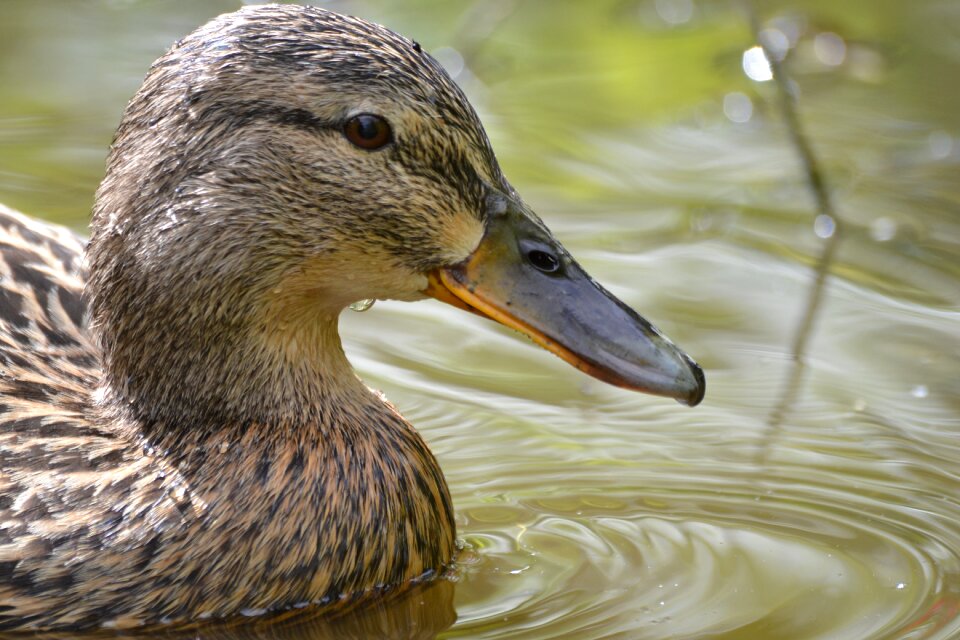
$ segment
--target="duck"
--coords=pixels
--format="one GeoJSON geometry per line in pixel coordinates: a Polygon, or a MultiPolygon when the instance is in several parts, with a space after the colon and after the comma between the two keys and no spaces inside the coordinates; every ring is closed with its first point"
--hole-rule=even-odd
{"type": "Polygon", "coordinates": [[[587,374],[615,385],[696,405],[705,396],[702,368],[652,325],[590,277],[505,179],[475,110],[449,75],[418,43],[374,23],[313,7],[264,4],[219,16],[176,43],[154,63],[123,113],[95,199],[88,238],[4,207],[0,211],[0,631],[119,629],[240,617],[307,607],[334,608],[433,579],[454,567],[457,549],[454,509],[441,468],[423,438],[380,393],[367,387],[350,366],[337,331],[340,312],[358,300],[418,301],[430,297],[514,329],[587,374]]]}

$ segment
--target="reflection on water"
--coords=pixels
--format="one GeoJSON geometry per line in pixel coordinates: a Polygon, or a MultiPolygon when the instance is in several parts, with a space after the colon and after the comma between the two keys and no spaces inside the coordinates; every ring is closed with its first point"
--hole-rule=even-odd
{"type": "MultiPolygon", "coordinates": [[[[204,628],[200,633],[203,638],[213,640],[297,640],[307,638],[314,640],[365,640],[371,638],[390,640],[429,640],[452,625],[456,619],[453,604],[454,584],[448,580],[441,579],[429,584],[417,586],[412,590],[378,602],[367,603],[359,610],[331,616],[308,611],[291,613],[246,624],[231,624],[216,628],[204,628]]],[[[179,633],[170,637],[184,637],[179,633]]],[[[198,636],[196,632],[187,637],[198,636]]]]}
{"type": "MultiPolygon", "coordinates": [[[[447,579],[440,579],[397,593],[387,593],[377,600],[366,602],[332,614],[328,611],[297,610],[274,615],[192,627],[148,629],[130,633],[106,632],[88,634],[83,637],[94,638],[98,637],[133,640],[137,638],[163,638],[173,640],[192,640],[198,638],[209,640],[364,640],[372,638],[384,640],[430,640],[451,626],[457,620],[453,606],[454,583],[447,579]]],[[[28,636],[40,640],[71,640],[79,637],[74,633],[42,633],[28,636]]]]}
{"type": "MultiPolygon", "coordinates": [[[[365,314],[344,314],[342,327],[353,362],[369,384],[383,389],[428,438],[448,477],[465,547],[455,579],[330,620],[306,611],[284,621],[261,620],[242,628],[194,630],[188,637],[600,638],[951,638],[960,633],[960,506],[958,500],[960,405],[960,182],[960,92],[956,85],[960,6],[948,0],[901,2],[803,0],[763,2],[760,28],[773,57],[789,65],[801,115],[836,207],[836,217],[821,218],[776,104],[776,82],[763,82],[770,69],[757,60],[749,22],[736,2],[684,0],[605,0],[593,3],[383,1],[329,2],[324,6],[381,21],[417,39],[453,70],[483,115],[508,176],[591,273],[670,334],[704,365],[711,385],[705,403],[695,410],[606,387],[574,371],[506,331],[438,304],[381,302],[365,314]],[[836,236],[835,219],[843,220],[842,235],[810,337],[802,385],[772,439],[766,425],[791,372],[791,347],[825,243],[836,236]]],[[[215,0],[176,5],[135,0],[86,2],[6,0],[0,30],[0,200],[32,213],[83,225],[112,128],[150,61],[175,39],[236,2],[215,0]]]]}

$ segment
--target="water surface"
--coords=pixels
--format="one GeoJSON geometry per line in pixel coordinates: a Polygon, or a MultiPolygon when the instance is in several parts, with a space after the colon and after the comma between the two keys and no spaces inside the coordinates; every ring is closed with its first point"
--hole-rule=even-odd
{"type": "MultiPolygon", "coordinates": [[[[462,2],[368,0],[324,5],[386,24],[419,41],[445,63],[477,105],[509,179],[591,274],[661,327],[706,368],[708,397],[696,410],[608,387],[584,376],[509,331],[435,303],[378,303],[366,313],[345,313],[341,326],[352,361],[369,384],[382,389],[424,434],[448,475],[464,549],[456,583],[443,583],[336,620],[301,618],[197,632],[206,637],[589,638],[952,638],[960,634],[960,444],[960,54],[960,4],[950,0],[767,1],[760,5],[760,24],[784,45],[802,119],[835,203],[843,234],[813,328],[800,388],[779,425],[770,424],[794,365],[791,345],[815,276],[817,259],[837,222],[821,218],[780,115],[774,83],[753,80],[745,73],[743,54],[757,43],[740,3],[673,0],[462,2]]],[[[210,17],[239,5],[226,0],[179,3],[142,0],[4,0],[0,37],[0,202],[83,229],[113,128],[148,66],[171,43],[210,17]]]]}

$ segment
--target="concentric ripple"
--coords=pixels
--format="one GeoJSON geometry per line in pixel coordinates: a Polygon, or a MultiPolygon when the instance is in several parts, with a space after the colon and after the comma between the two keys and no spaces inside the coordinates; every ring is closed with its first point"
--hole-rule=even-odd
{"type": "MultiPolygon", "coordinates": [[[[957,578],[957,554],[906,514],[874,514],[879,504],[852,494],[808,495],[768,482],[761,498],[744,486],[717,486],[713,475],[709,492],[695,486],[688,476],[665,491],[645,490],[642,501],[627,493],[612,494],[597,487],[511,506],[480,506],[464,510],[474,559],[464,567],[458,593],[459,630],[466,637],[500,637],[505,624],[512,637],[572,637],[691,638],[714,637],[747,638],[870,638],[891,636],[924,623],[923,616],[941,601],[943,581],[957,578]],[[523,514],[537,514],[532,520],[505,527],[497,525],[523,514]]],[[[668,469],[654,483],[670,478],[668,469]]],[[[589,478],[578,478],[576,484],[589,484],[589,478]]]]}

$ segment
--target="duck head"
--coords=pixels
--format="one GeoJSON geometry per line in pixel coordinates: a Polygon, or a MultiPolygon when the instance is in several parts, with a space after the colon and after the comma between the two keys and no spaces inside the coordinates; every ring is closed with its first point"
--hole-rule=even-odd
{"type": "Polygon", "coordinates": [[[192,405],[268,412],[308,402],[314,379],[332,379],[345,364],[336,331],[336,317],[347,304],[368,298],[414,301],[430,296],[517,329],[583,371],[617,385],[697,404],[705,392],[701,369],[649,323],[591,279],[503,177],[475,111],[441,66],[414,42],[371,23],[312,8],[273,5],[247,8],[218,18],[187,37],[156,62],[126,110],[109,157],[106,176],[97,195],[88,255],[91,273],[88,290],[108,383],[129,405],[161,407],[192,405]]]}

